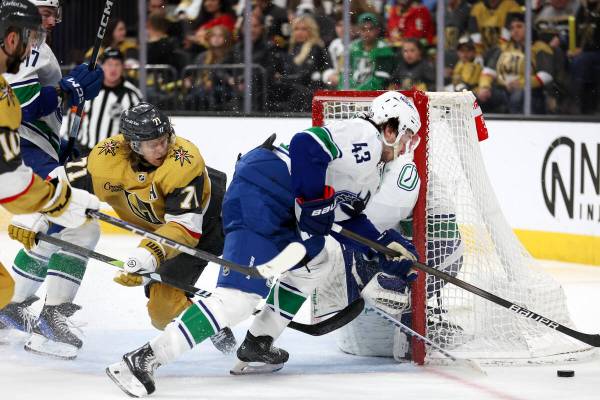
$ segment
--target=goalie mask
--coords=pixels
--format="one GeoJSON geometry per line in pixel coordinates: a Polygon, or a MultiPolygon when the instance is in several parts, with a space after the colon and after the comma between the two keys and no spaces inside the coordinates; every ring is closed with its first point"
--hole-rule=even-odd
{"type": "Polygon", "coordinates": [[[152,104],[144,102],[142,102],[126,110],[122,113],[119,127],[120,131],[129,142],[132,150],[139,154],[143,155],[141,151],[141,142],[157,139],[167,135],[170,143],[174,140],[174,131],[168,117],[152,104]]]}
{"type": "Polygon", "coordinates": [[[417,134],[421,126],[419,113],[410,99],[399,92],[393,91],[388,91],[377,97],[373,101],[371,105],[369,118],[380,128],[379,138],[385,146],[393,147],[395,157],[399,154],[405,154],[414,151],[420,142],[420,138],[417,134]],[[393,142],[389,142],[385,137],[384,132],[384,128],[386,124],[390,124],[397,132],[396,138],[393,142]]]}

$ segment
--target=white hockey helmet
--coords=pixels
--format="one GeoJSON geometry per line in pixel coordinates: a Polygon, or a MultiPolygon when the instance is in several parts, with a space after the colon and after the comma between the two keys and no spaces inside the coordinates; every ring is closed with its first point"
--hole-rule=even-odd
{"type": "Polygon", "coordinates": [[[394,142],[388,143],[381,131],[380,138],[385,145],[396,148],[399,146],[401,138],[405,134],[406,130],[410,129],[414,138],[411,142],[410,148],[406,151],[413,151],[419,143],[419,139],[417,134],[421,126],[420,117],[419,113],[411,100],[404,95],[396,91],[387,91],[374,99],[371,105],[370,112],[370,119],[376,124],[380,126],[394,118],[398,120],[398,133],[394,142]]]}
{"type": "Polygon", "coordinates": [[[57,24],[61,22],[62,20],[62,8],[60,2],[60,0],[30,0],[30,2],[39,7],[41,6],[45,7],[49,7],[56,8],[56,22],[57,24]]]}

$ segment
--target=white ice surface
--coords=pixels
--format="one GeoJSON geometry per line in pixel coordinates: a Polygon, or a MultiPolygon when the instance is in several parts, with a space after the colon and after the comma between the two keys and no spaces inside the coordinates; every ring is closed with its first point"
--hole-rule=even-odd
{"type": "MultiPolygon", "coordinates": [[[[600,361],[562,365],[522,367],[485,367],[487,376],[449,366],[441,367],[422,367],[409,364],[399,364],[390,359],[346,355],[337,350],[334,336],[312,337],[288,329],[277,343],[290,352],[291,358],[282,371],[271,375],[232,377],[228,372],[234,361],[234,356],[224,356],[214,349],[209,341],[203,343],[174,363],[161,367],[156,373],[157,389],[152,399],[358,399],[365,400],[388,399],[570,399],[600,399],[600,361]],[[558,378],[555,371],[560,368],[575,369],[575,378],[558,378]]],[[[105,375],[104,368],[119,359],[126,352],[138,347],[158,333],[149,325],[142,288],[124,288],[112,282],[113,267],[92,260],[76,300],[84,308],[74,316],[85,324],[84,346],[75,361],[54,360],[27,353],[22,348],[24,339],[14,337],[0,346],[0,400],[30,399],[35,400],[58,399],[63,400],[124,399],[128,397],[105,375]]],[[[550,262],[543,262],[544,269],[564,283],[572,316],[579,330],[586,332],[600,332],[600,268],[550,262]]],[[[97,250],[116,258],[124,258],[128,249],[135,245],[137,239],[131,236],[103,236],[97,250]]],[[[0,234],[0,260],[8,267],[19,247],[4,234],[0,234]]],[[[215,284],[216,268],[210,266],[197,286],[209,289],[215,284]]],[[[242,340],[249,325],[247,321],[234,329],[238,342],[242,340]]],[[[302,319],[305,323],[307,315],[304,311],[302,319]]]]}

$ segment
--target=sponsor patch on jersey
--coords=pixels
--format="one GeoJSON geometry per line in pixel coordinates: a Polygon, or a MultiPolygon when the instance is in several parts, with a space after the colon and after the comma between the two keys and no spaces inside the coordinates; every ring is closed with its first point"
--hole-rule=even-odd
{"type": "Polygon", "coordinates": [[[116,156],[116,152],[119,146],[118,142],[117,142],[113,140],[108,140],[99,147],[99,155],[109,155],[116,156]]]}
{"type": "Polygon", "coordinates": [[[415,189],[419,180],[417,172],[415,165],[411,164],[408,164],[403,166],[400,172],[397,182],[398,186],[402,189],[407,191],[411,191],[415,189]]]}
{"type": "Polygon", "coordinates": [[[194,156],[190,154],[188,150],[186,150],[181,146],[177,147],[179,148],[173,150],[173,152],[170,157],[174,159],[175,161],[179,161],[181,166],[185,165],[186,160],[190,165],[191,163],[190,158],[193,158],[194,156]]]}

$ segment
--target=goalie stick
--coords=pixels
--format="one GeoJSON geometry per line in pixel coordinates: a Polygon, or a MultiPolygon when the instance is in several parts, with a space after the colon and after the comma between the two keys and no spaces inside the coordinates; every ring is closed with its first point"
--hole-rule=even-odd
{"type": "MultiPolygon", "coordinates": [[[[364,305],[364,300],[359,298],[332,317],[328,319],[315,324],[305,324],[292,321],[289,326],[293,329],[314,336],[320,336],[331,332],[345,325],[351,321],[362,312],[364,305]]],[[[124,262],[83,247],[43,233],[37,233],[36,239],[44,241],[67,250],[80,256],[94,259],[111,265],[121,269],[123,268],[124,262]]],[[[164,279],[158,272],[139,274],[157,282],[161,282],[173,287],[179,289],[192,296],[207,297],[211,296],[211,292],[184,283],[178,282],[168,278],[164,279]]]]}
{"type": "MultiPolygon", "coordinates": [[[[110,18],[115,0],[106,0],[104,6],[97,33],[94,42],[92,53],[90,57],[88,67],[89,71],[93,71],[96,67],[99,50],[105,35],[107,26],[110,18]]],[[[67,145],[64,151],[60,156],[60,164],[63,165],[69,160],[72,154],[76,139],[77,139],[81,123],[84,106],[83,104],[79,107],[75,107],[75,111],[70,131],[67,145]]]]}
{"type": "Polygon", "coordinates": [[[474,360],[462,358],[458,358],[442,348],[429,339],[421,335],[392,316],[374,304],[370,302],[367,304],[379,315],[399,328],[403,332],[409,336],[414,337],[435,349],[443,355],[459,365],[467,367],[476,371],[482,374],[487,375],[485,371],[474,360]]]}
{"type": "Polygon", "coordinates": [[[252,268],[245,266],[223,259],[212,254],[183,244],[144,229],[136,225],[94,210],[88,210],[87,214],[90,216],[126,230],[133,232],[156,242],[170,247],[182,252],[204,260],[209,261],[238,272],[248,276],[267,279],[271,278],[287,271],[302,261],[306,253],[306,249],[301,243],[293,242],[287,245],[276,257],[265,263],[252,268]]]}
{"type": "MultiPolygon", "coordinates": [[[[421,263],[415,262],[413,266],[417,269],[451,283],[478,296],[486,299],[513,312],[518,315],[538,322],[546,326],[594,347],[600,347],[600,335],[596,334],[588,334],[574,330],[550,319],[542,316],[521,306],[509,301],[441,271],[421,263]]],[[[393,257],[401,256],[399,253],[378,243],[346,229],[334,223],[332,229],[332,231],[369,247],[383,254],[393,257]]]]}

